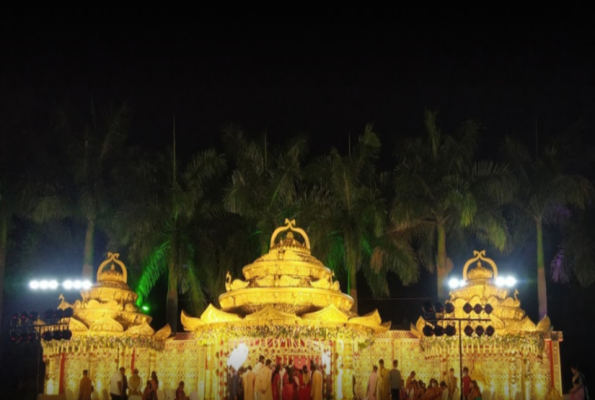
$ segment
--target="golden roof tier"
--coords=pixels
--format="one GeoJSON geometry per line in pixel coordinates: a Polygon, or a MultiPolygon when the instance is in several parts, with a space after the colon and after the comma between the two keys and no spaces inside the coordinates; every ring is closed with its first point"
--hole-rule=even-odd
{"type": "Polygon", "coordinates": [[[354,300],[341,292],[338,282],[334,281],[332,271],[311,255],[309,239],[305,231],[296,227],[295,221],[286,220],[284,226],[275,230],[271,238],[270,251],[242,269],[247,281],[232,280],[228,272],[225,293],[220,296],[221,310],[210,304],[199,318],[193,317],[182,311],[181,320],[186,331],[192,332],[199,341],[252,337],[266,337],[285,338],[306,337],[314,339],[344,338],[356,340],[361,343],[372,341],[375,335],[385,332],[390,328],[391,322],[383,323],[377,310],[361,317],[350,311],[354,300]],[[304,242],[297,240],[294,234],[300,235],[304,242]],[[278,236],[285,232],[283,239],[278,236]]]}
{"type": "Polygon", "coordinates": [[[223,310],[244,315],[255,313],[269,306],[283,312],[299,315],[318,311],[332,305],[342,312],[349,313],[353,304],[353,299],[340,291],[339,281],[334,281],[334,273],[311,254],[309,238],[304,230],[296,227],[295,220],[285,220],[285,226],[277,228],[272,235],[269,252],[243,268],[243,274],[246,280],[233,280],[228,272],[226,282],[226,292],[218,298],[223,310]],[[304,242],[297,240],[294,234],[300,235],[304,242]],[[285,238],[280,238],[281,233],[285,233],[285,238]]]}
{"type": "MultiPolygon", "coordinates": [[[[474,318],[485,318],[490,320],[489,325],[493,326],[497,334],[528,332],[536,332],[547,333],[550,329],[550,319],[546,316],[536,325],[527,315],[521,307],[516,288],[511,298],[510,290],[496,285],[496,281],[498,277],[498,268],[493,260],[485,257],[485,251],[474,251],[474,257],[467,261],[463,269],[463,284],[458,288],[450,291],[450,301],[454,306],[454,315],[448,315],[457,318],[468,318],[471,323],[474,318]],[[463,310],[466,303],[474,307],[478,304],[482,306],[482,310],[488,304],[492,306],[493,310],[489,315],[484,310],[478,315],[474,312],[468,314],[463,310]],[[490,268],[484,267],[483,262],[490,268]]],[[[420,336],[425,322],[421,317],[416,326],[412,326],[412,330],[420,336]]]]}
{"type": "Polygon", "coordinates": [[[97,274],[97,281],[90,289],[81,291],[82,301],[78,300],[72,305],[66,302],[61,295],[62,302],[58,308],[60,309],[73,308],[73,316],[70,320],[69,328],[74,335],[101,334],[132,336],[152,336],[163,339],[169,336],[168,325],[156,334],[150,326],[151,317],[140,312],[135,303],[138,297],[127,285],[127,270],[123,262],[119,260],[119,253],[108,253],[108,258],[99,266],[97,274]]]}

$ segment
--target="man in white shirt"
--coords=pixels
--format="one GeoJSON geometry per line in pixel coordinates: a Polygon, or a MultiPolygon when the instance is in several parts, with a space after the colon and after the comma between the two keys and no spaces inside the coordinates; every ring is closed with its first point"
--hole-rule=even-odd
{"type": "Polygon", "coordinates": [[[110,378],[110,394],[112,400],[122,400],[123,390],[123,380],[122,375],[120,371],[116,371],[110,378]]]}

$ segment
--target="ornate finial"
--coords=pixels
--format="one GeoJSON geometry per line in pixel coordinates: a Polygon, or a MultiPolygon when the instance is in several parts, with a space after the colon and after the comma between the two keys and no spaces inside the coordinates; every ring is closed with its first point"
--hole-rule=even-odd
{"type": "Polygon", "coordinates": [[[108,252],[108,258],[100,264],[97,274],[97,281],[120,281],[127,284],[127,270],[123,262],[119,260],[119,253],[114,253],[108,252]],[[121,268],[121,272],[115,270],[116,264],[121,268]],[[105,267],[111,265],[108,271],[104,271],[105,267]]]}
{"type": "Polygon", "coordinates": [[[497,278],[498,274],[498,270],[496,265],[494,261],[484,256],[486,254],[485,250],[479,251],[473,251],[474,258],[467,261],[464,267],[463,272],[463,276],[464,280],[488,279],[497,278]],[[469,272],[468,271],[470,265],[475,262],[476,260],[478,265],[469,272]],[[481,261],[483,261],[491,267],[492,271],[489,270],[483,267],[481,261]]]}
{"type": "Polygon", "coordinates": [[[305,247],[310,251],[310,246],[309,237],[303,229],[296,227],[296,221],[294,220],[285,219],[285,226],[280,227],[276,229],[273,233],[271,237],[270,245],[271,249],[275,244],[275,241],[277,237],[281,232],[288,231],[286,238],[293,240],[293,232],[299,233],[303,238],[305,242],[305,247]]]}

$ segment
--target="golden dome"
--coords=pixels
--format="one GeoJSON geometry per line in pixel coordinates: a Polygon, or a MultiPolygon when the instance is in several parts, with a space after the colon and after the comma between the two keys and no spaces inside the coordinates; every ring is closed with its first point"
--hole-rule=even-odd
{"type": "Polygon", "coordinates": [[[311,254],[309,238],[304,230],[296,227],[295,221],[285,220],[286,225],[275,230],[271,238],[269,252],[243,268],[244,281],[237,279],[232,281],[231,275],[227,273],[226,292],[219,297],[219,301],[224,311],[237,312],[244,315],[254,313],[270,306],[280,311],[299,315],[317,311],[333,305],[343,312],[349,312],[353,304],[353,299],[340,291],[339,283],[333,279],[335,274],[311,254]],[[303,242],[296,240],[295,233],[302,237],[303,242]],[[286,231],[285,238],[277,238],[286,231]]]}
{"type": "Polygon", "coordinates": [[[470,317],[463,311],[463,307],[467,302],[473,306],[477,304],[484,306],[489,303],[493,308],[493,312],[489,315],[483,315],[483,317],[491,319],[491,324],[499,333],[525,331],[547,331],[549,327],[549,319],[545,318],[537,325],[530,320],[521,306],[517,290],[510,296],[510,290],[496,285],[494,281],[498,276],[498,268],[493,260],[485,256],[485,251],[474,251],[474,258],[468,260],[463,269],[463,277],[466,282],[464,286],[450,291],[450,301],[455,307],[455,318],[466,318],[470,317]],[[482,262],[492,269],[483,267],[482,262]],[[469,268],[476,262],[475,268],[469,268]]]}
{"type": "Polygon", "coordinates": [[[484,280],[488,280],[493,278],[494,273],[481,265],[481,261],[478,261],[476,267],[469,272],[467,276],[470,281],[484,280]]]}
{"type": "MultiPolygon", "coordinates": [[[[139,296],[130,289],[127,283],[127,270],[123,262],[119,260],[119,253],[108,253],[108,258],[99,266],[97,274],[97,281],[90,289],[81,291],[82,301],[77,300],[73,305],[74,315],[71,319],[71,331],[85,331],[121,333],[127,332],[144,335],[151,335],[155,332],[149,326],[152,317],[140,312],[135,303],[139,296]]],[[[63,301],[61,308],[71,306],[63,301]]]]}

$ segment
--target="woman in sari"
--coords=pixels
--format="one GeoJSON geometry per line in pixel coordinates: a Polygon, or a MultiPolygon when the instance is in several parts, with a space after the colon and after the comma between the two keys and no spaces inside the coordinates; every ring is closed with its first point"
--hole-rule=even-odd
{"type": "Polygon", "coordinates": [[[283,377],[283,379],[282,400],[293,400],[294,389],[293,368],[287,368],[286,372],[283,377]]]}
{"type": "Polygon", "coordinates": [[[469,394],[467,398],[469,400],[482,400],[482,396],[477,382],[478,381],[472,380],[470,384],[470,390],[469,394]]]}
{"type": "Polygon", "coordinates": [[[584,377],[582,373],[581,373],[577,364],[572,364],[571,369],[573,375],[572,382],[573,386],[569,393],[570,395],[570,400],[585,400],[585,394],[584,377]]]}
{"type": "Polygon", "coordinates": [[[272,392],[273,400],[280,400],[279,381],[280,383],[280,367],[281,366],[277,365],[274,370],[272,376],[272,392]]]}
{"type": "Polygon", "coordinates": [[[442,396],[442,392],[438,386],[438,383],[436,379],[431,379],[429,385],[429,386],[422,397],[423,400],[440,400],[442,396]]]}
{"type": "Polygon", "coordinates": [[[310,376],[307,368],[304,364],[301,375],[299,378],[299,383],[300,387],[298,400],[310,400],[311,394],[310,380],[310,376]]]}
{"type": "Polygon", "coordinates": [[[151,400],[158,400],[157,391],[159,387],[159,381],[157,375],[155,371],[154,370],[151,374],[151,400]]]}

